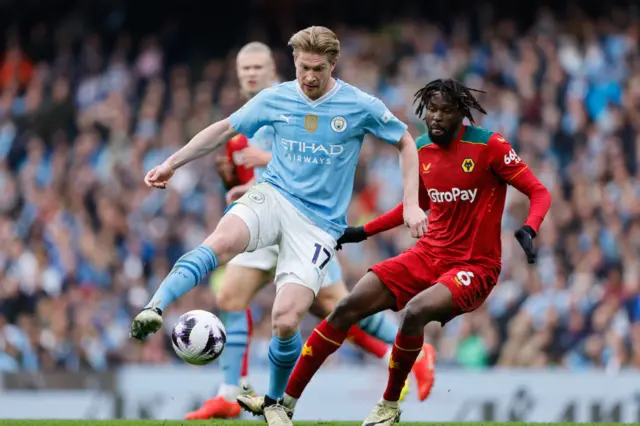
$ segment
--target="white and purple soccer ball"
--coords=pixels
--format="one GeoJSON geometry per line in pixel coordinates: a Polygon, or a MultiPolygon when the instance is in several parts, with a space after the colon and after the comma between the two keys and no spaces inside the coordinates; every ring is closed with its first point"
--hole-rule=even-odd
{"type": "Polygon", "coordinates": [[[226,331],[224,325],[218,317],[208,311],[200,310],[194,310],[186,313],[181,316],[173,329],[171,338],[173,347],[178,356],[187,363],[194,365],[205,365],[217,359],[224,349],[226,342],[226,331]]]}

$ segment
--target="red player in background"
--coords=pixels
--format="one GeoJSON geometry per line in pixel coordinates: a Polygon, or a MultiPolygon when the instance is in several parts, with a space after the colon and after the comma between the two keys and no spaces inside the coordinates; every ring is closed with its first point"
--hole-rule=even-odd
{"type": "Polygon", "coordinates": [[[243,134],[238,134],[227,142],[225,148],[225,155],[219,155],[216,159],[216,165],[219,173],[227,190],[237,186],[246,184],[254,178],[254,171],[252,167],[246,167],[244,160],[244,150],[249,147],[248,139],[243,134]]]}
{"type": "MultiPolygon", "coordinates": [[[[389,377],[385,394],[362,425],[389,426],[399,421],[400,413],[398,402],[400,391],[424,343],[424,328],[427,323],[437,321],[443,325],[454,317],[477,309],[486,299],[496,284],[501,270],[501,222],[508,184],[513,186],[530,198],[530,209],[526,223],[514,234],[531,264],[535,262],[533,240],[550,206],[550,194],[502,136],[478,127],[463,125],[464,117],[473,123],[471,109],[486,113],[467,87],[455,80],[434,80],[416,93],[417,115],[421,116],[426,111],[427,134],[417,139],[419,151],[421,190],[420,204],[429,214],[428,232],[415,246],[397,256],[375,265],[358,283],[352,293],[341,301],[331,315],[318,326],[307,341],[289,382],[283,403],[290,415],[304,389],[326,358],[341,346],[351,326],[363,318],[385,309],[404,310],[404,315],[389,362],[389,377]]],[[[362,227],[348,228],[337,244],[359,242],[374,234],[403,225],[403,204],[362,227]]]]}
{"type": "Polygon", "coordinates": [[[226,152],[228,161],[234,166],[234,174],[238,184],[241,185],[248,183],[254,178],[254,169],[251,167],[246,167],[243,157],[243,151],[250,145],[247,137],[241,134],[238,134],[226,143],[226,152]]]}

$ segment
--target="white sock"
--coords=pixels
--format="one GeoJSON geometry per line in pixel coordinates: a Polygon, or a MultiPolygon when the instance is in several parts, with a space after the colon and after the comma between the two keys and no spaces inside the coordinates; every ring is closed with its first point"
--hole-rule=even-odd
{"type": "Polygon", "coordinates": [[[285,393],[283,397],[283,405],[284,405],[288,408],[293,410],[294,409],[298,399],[296,398],[294,398],[289,395],[285,393]]]}
{"type": "Polygon", "coordinates": [[[385,405],[392,407],[398,407],[399,405],[398,401],[388,401],[383,398],[379,401],[385,405]]]}
{"type": "Polygon", "coordinates": [[[235,402],[236,398],[240,393],[240,386],[236,385],[224,384],[224,383],[220,385],[218,392],[218,396],[222,396],[226,401],[231,402],[235,402]]]}

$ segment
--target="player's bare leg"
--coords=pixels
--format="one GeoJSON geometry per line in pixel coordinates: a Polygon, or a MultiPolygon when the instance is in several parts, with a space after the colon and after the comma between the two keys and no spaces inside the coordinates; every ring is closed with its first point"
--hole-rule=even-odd
{"type": "MultiPolygon", "coordinates": [[[[398,330],[398,326],[387,316],[381,312],[370,317],[366,318],[351,328],[346,339],[387,363],[391,353],[391,348],[398,330]]],[[[334,284],[323,286],[320,290],[310,310],[311,313],[321,319],[326,318],[335,308],[340,301],[349,295],[348,289],[343,281],[339,281],[334,284]]],[[[403,401],[409,391],[409,380],[407,380],[401,394],[400,401],[403,401]]],[[[288,403],[287,398],[285,398],[285,405],[288,403]]]]}
{"type": "Polygon", "coordinates": [[[287,426],[292,424],[290,418],[293,412],[290,408],[281,404],[287,382],[302,349],[302,343],[299,331],[299,324],[301,319],[309,310],[315,298],[315,294],[310,288],[295,282],[284,283],[278,290],[272,310],[272,321],[273,335],[269,350],[269,358],[271,362],[271,370],[269,390],[264,398],[258,397],[240,396],[236,399],[244,409],[255,414],[263,413],[266,421],[270,425],[287,426]]]}
{"type": "Polygon", "coordinates": [[[148,335],[156,332],[163,326],[162,311],[171,303],[194,288],[206,275],[238,254],[244,251],[249,242],[249,229],[241,218],[232,214],[227,214],[221,220],[213,233],[199,246],[183,256],[177,261],[169,274],[163,281],[151,300],[144,310],[137,315],[132,324],[130,332],[131,337],[141,341],[145,339],[148,335]]]}
{"type": "Polygon", "coordinates": [[[216,295],[217,304],[221,312],[221,317],[227,332],[227,341],[225,349],[220,358],[220,363],[223,371],[224,381],[219,388],[217,397],[206,400],[199,409],[189,413],[185,416],[185,420],[205,420],[213,418],[235,418],[240,415],[241,409],[236,399],[243,392],[241,380],[242,365],[248,347],[249,331],[248,317],[246,310],[251,300],[266,280],[264,270],[237,265],[232,263],[226,266],[223,281],[216,295]]]}

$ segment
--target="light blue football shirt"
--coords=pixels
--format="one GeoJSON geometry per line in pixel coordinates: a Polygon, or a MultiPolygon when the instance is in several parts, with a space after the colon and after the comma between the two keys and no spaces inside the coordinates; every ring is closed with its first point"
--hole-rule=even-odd
{"type": "Polygon", "coordinates": [[[338,79],[330,91],[317,100],[311,100],[300,89],[298,82],[294,80],[262,91],[229,117],[230,123],[234,129],[250,138],[263,126],[271,126],[275,134],[271,160],[260,180],[269,183],[278,190],[304,215],[335,238],[341,236],[346,226],[346,215],[353,189],[354,175],[364,135],[370,133],[393,145],[399,141],[408,127],[396,118],[380,100],[338,79]]]}

